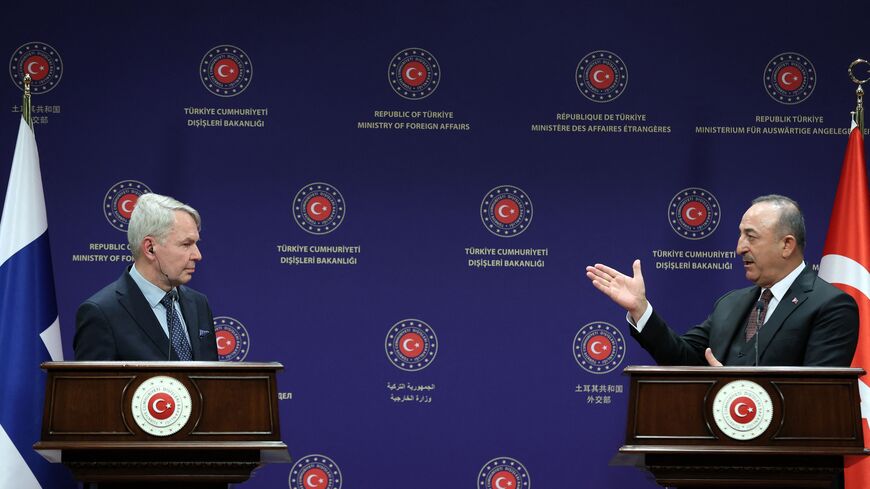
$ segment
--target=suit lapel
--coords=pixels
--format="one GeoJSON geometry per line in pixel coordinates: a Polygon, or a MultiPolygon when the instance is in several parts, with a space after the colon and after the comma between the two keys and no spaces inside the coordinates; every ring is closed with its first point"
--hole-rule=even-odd
{"type": "Polygon", "coordinates": [[[169,354],[169,339],[159,323],[154,313],[138,286],[125,270],[116,290],[118,301],[130,316],[132,321],[136,323],[146,334],[152,342],[160,357],[169,354]]]}
{"type": "Polygon", "coordinates": [[[199,335],[199,329],[197,320],[198,314],[196,303],[189,296],[190,294],[183,293],[182,287],[178,287],[179,297],[179,301],[190,341],[192,352],[192,361],[201,358],[199,335]]]}
{"type": "Polygon", "coordinates": [[[764,353],[771,340],[791,314],[807,301],[804,301],[814,288],[815,276],[807,266],[804,271],[797,277],[788,290],[781,299],[771,317],[767,320],[758,333],[759,349],[760,355],[764,353]]]}
{"type": "Polygon", "coordinates": [[[760,293],[760,289],[756,286],[739,291],[734,294],[741,294],[734,298],[734,306],[727,308],[726,316],[722,322],[723,328],[713,328],[719,333],[713,335],[710,340],[710,345],[715,355],[719,355],[718,359],[723,360],[727,355],[738,331],[743,331],[745,324],[745,319],[749,310],[756,301],[760,293]]]}

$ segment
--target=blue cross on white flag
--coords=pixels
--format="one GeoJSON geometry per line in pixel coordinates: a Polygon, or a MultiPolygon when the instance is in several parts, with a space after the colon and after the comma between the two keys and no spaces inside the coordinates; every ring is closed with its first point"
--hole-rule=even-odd
{"type": "Polygon", "coordinates": [[[0,225],[0,401],[0,489],[62,488],[75,486],[63,465],[49,463],[33,450],[32,446],[40,437],[45,381],[45,376],[40,367],[41,362],[50,360],[61,361],[63,356],[49,245],[46,213],[39,162],[34,133],[28,122],[30,100],[25,100],[28,108],[21,120],[0,225]]]}

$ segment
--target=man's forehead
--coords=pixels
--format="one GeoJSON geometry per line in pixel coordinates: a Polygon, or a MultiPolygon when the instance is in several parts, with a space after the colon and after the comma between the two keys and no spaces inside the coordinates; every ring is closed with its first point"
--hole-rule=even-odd
{"type": "Polygon", "coordinates": [[[178,235],[189,236],[198,238],[199,234],[195,220],[188,213],[181,211],[175,211],[175,221],[170,231],[178,235]]]}
{"type": "Polygon", "coordinates": [[[769,228],[775,223],[778,217],[778,209],[774,206],[765,202],[761,202],[750,207],[744,215],[739,225],[740,229],[750,230],[752,229],[759,230],[769,228]]]}

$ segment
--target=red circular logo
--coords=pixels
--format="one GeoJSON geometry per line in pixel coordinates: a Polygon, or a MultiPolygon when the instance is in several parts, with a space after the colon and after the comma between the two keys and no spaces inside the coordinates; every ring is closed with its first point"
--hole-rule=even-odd
{"type": "Polygon", "coordinates": [[[614,82],[615,78],[613,69],[606,64],[597,64],[589,70],[589,81],[596,89],[605,89],[611,86],[614,82]]]}
{"type": "Polygon", "coordinates": [[[321,489],[326,487],[329,481],[329,476],[325,471],[317,467],[315,467],[305,471],[302,482],[305,489],[321,489]]]}
{"type": "Polygon", "coordinates": [[[48,75],[50,66],[47,60],[43,57],[39,55],[32,55],[25,60],[23,64],[25,68],[26,73],[30,74],[31,78],[36,81],[42,80],[44,78],[48,75]]]}
{"type": "Polygon", "coordinates": [[[507,198],[499,200],[493,207],[494,218],[503,224],[510,224],[516,221],[520,214],[518,205],[514,200],[507,198]]]}
{"type": "Polygon", "coordinates": [[[589,356],[596,360],[603,360],[609,357],[612,353],[613,346],[610,339],[602,335],[596,335],[589,339],[586,345],[586,349],[589,356]]]}
{"type": "Polygon", "coordinates": [[[491,480],[490,489],[516,489],[517,485],[517,480],[514,474],[505,470],[494,473],[491,480]]]}
{"type": "Polygon", "coordinates": [[[128,193],[121,196],[117,201],[117,211],[125,218],[129,220],[131,217],[134,207],[138,200],[139,195],[132,193],[128,193]]]}
{"type": "Polygon", "coordinates": [[[780,88],[786,91],[795,91],[801,89],[804,77],[802,72],[794,66],[785,66],[777,72],[777,79],[776,81],[780,88]]]}
{"type": "Polygon", "coordinates": [[[327,219],[331,216],[333,208],[331,202],[327,199],[321,196],[314,196],[307,202],[306,211],[309,217],[314,221],[321,222],[327,219]]]}
{"type": "Polygon", "coordinates": [[[235,350],[237,343],[235,336],[227,330],[216,331],[216,337],[217,347],[219,355],[227,356],[235,350]]]}
{"type": "Polygon", "coordinates": [[[707,210],[705,206],[699,202],[695,201],[683,206],[681,213],[683,220],[691,226],[697,226],[705,222],[707,218],[707,210]]]}
{"type": "Polygon", "coordinates": [[[232,58],[226,58],[215,63],[213,70],[213,74],[217,80],[223,83],[231,83],[238,79],[239,75],[239,66],[232,58]]]}
{"type": "Polygon", "coordinates": [[[746,396],[741,396],[734,399],[731,403],[729,410],[730,416],[735,422],[743,424],[749,423],[755,419],[757,411],[757,407],[754,401],[750,398],[746,396]]]}
{"type": "Polygon", "coordinates": [[[399,344],[400,351],[406,356],[410,358],[416,358],[424,351],[424,340],[420,335],[414,332],[408,332],[400,337],[399,344]]]}
{"type": "Polygon", "coordinates": [[[401,76],[404,82],[411,86],[416,87],[422,85],[427,80],[428,74],[426,67],[420,61],[410,61],[402,66],[401,76]]]}
{"type": "Polygon", "coordinates": [[[169,418],[175,411],[176,404],[174,398],[169,394],[165,392],[158,392],[151,396],[148,401],[148,410],[151,416],[159,420],[163,420],[169,418]]]}

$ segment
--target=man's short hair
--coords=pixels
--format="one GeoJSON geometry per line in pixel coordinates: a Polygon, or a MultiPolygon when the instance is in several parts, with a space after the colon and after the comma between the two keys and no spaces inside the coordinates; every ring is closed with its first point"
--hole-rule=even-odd
{"type": "Polygon", "coordinates": [[[137,201],[131,216],[127,232],[128,241],[134,259],[138,259],[141,253],[140,245],[146,236],[153,236],[158,242],[163,243],[175,222],[175,211],[182,211],[187,213],[196,221],[197,229],[201,229],[201,219],[199,213],[193,208],[171,197],[152,193],[147,193],[140,196],[137,201]]]}
{"type": "Polygon", "coordinates": [[[752,201],[752,205],[763,203],[768,203],[777,207],[780,211],[777,229],[780,238],[789,234],[794,236],[799,251],[803,254],[806,243],[806,233],[805,220],[801,210],[797,202],[790,198],[785,196],[773,194],[757,197],[752,201]]]}

